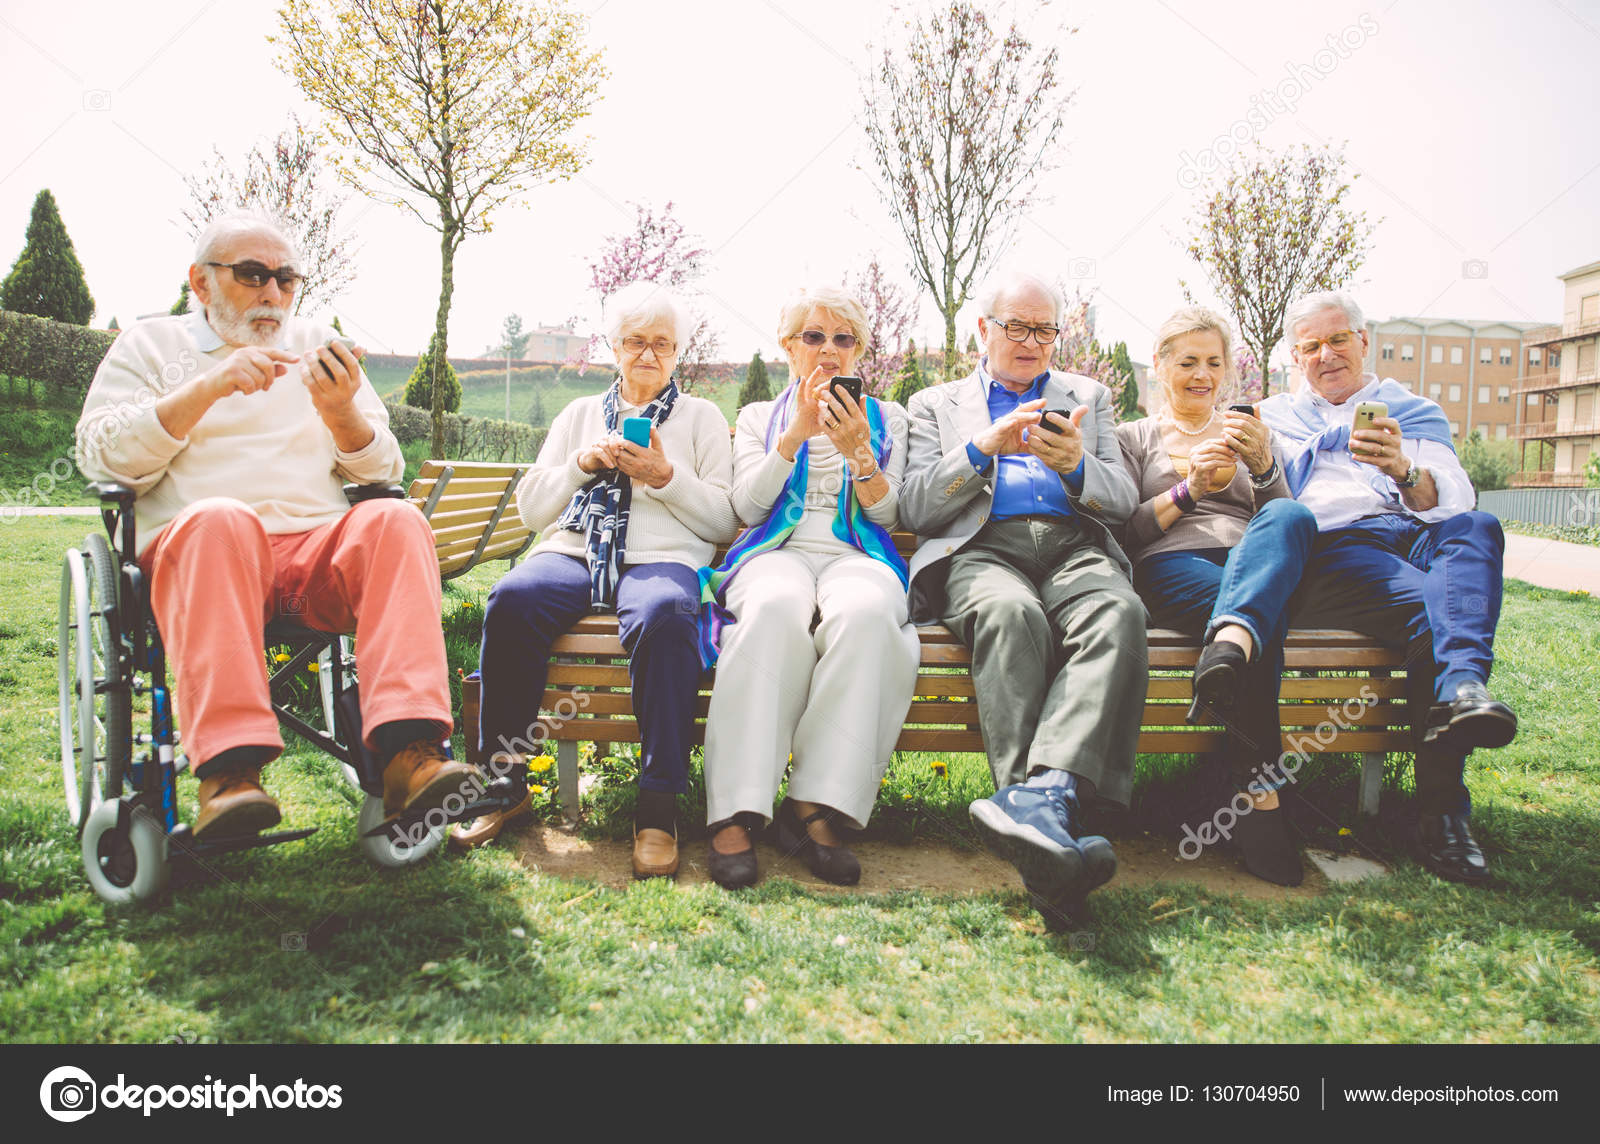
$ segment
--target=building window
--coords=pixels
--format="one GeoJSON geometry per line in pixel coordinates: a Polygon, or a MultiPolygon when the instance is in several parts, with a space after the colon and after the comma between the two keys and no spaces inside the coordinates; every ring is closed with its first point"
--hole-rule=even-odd
{"type": "Polygon", "coordinates": [[[1595,343],[1591,342],[1578,347],[1578,352],[1576,372],[1579,377],[1584,377],[1595,373],[1595,362],[1596,356],[1595,343]]]}
{"type": "Polygon", "coordinates": [[[1480,405],[1485,405],[1491,403],[1491,387],[1484,385],[1478,387],[1478,395],[1477,400],[1480,405]]]}
{"type": "Polygon", "coordinates": [[[1502,385],[1498,389],[1498,403],[1503,404],[1510,404],[1510,387],[1502,385]]]}
{"type": "Polygon", "coordinates": [[[1464,357],[1463,352],[1463,347],[1458,345],[1450,347],[1450,364],[1457,365],[1463,364],[1464,357]]]}
{"type": "Polygon", "coordinates": [[[1479,360],[1480,364],[1492,364],[1493,356],[1492,348],[1488,346],[1480,347],[1479,360]]]}
{"type": "Polygon", "coordinates": [[[1382,360],[1387,361],[1393,360],[1393,344],[1384,344],[1381,348],[1381,356],[1382,360]]]}
{"type": "Polygon", "coordinates": [[[1530,407],[1535,407],[1540,405],[1540,395],[1535,393],[1536,394],[1529,394],[1527,400],[1527,405],[1530,407]]]}
{"type": "Polygon", "coordinates": [[[1542,351],[1540,347],[1531,347],[1528,351],[1528,360],[1531,365],[1539,365],[1542,361],[1542,351]]]}
{"type": "Polygon", "coordinates": [[[1429,396],[1435,400],[1441,399],[1442,391],[1442,385],[1439,383],[1432,383],[1429,388],[1429,396]]]}
{"type": "Polygon", "coordinates": [[[1499,354],[1499,364],[1503,366],[1508,366],[1512,364],[1512,350],[1508,347],[1501,347],[1499,354]]]}
{"type": "Polygon", "coordinates": [[[1401,345],[1400,361],[1410,361],[1414,360],[1414,344],[1406,343],[1401,345]]]}
{"type": "Polygon", "coordinates": [[[1460,423],[1452,420],[1449,424],[1451,436],[1458,439],[1460,438],[1460,423]]]}
{"type": "Polygon", "coordinates": [[[1439,364],[1443,362],[1443,347],[1435,344],[1431,349],[1430,359],[1432,363],[1439,364]]]}
{"type": "Polygon", "coordinates": [[[1495,438],[1498,440],[1506,440],[1508,437],[1509,426],[1503,422],[1495,425],[1495,438]]]}
{"type": "Polygon", "coordinates": [[[1449,395],[1448,400],[1452,403],[1459,403],[1462,399],[1462,388],[1460,384],[1451,384],[1449,387],[1449,395]]]}
{"type": "Polygon", "coordinates": [[[1559,369],[1561,357],[1560,351],[1552,348],[1547,355],[1547,364],[1549,369],[1553,371],[1559,369]]]}
{"type": "Polygon", "coordinates": [[[1600,294],[1595,294],[1581,298],[1579,324],[1587,324],[1600,320],[1600,294]]]}

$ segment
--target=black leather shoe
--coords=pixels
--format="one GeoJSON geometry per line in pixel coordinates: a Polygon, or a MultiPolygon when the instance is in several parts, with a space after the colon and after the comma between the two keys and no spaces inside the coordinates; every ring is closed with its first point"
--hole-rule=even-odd
{"type": "Polygon", "coordinates": [[[707,869],[712,880],[725,889],[734,890],[745,888],[755,884],[759,876],[757,856],[749,827],[745,826],[746,849],[731,853],[724,853],[717,850],[714,844],[715,836],[723,829],[730,825],[745,825],[733,819],[711,824],[708,829],[713,841],[708,844],[707,869]]]}
{"type": "Polygon", "coordinates": [[[1447,814],[1423,814],[1419,820],[1415,840],[1419,860],[1428,869],[1441,878],[1470,885],[1487,885],[1492,878],[1486,859],[1470,832],[1467,812],[1447,814]]]}
{"type": "Polygon", "coordinates": [[[832,811],[820,810],[810,815],[802,822],[792,802],[785,798],[775,817],[779,846],[785,855],[799,856],[818,878],[840,885],[854,885],[860,881],[861,868],[857,857],[845,846],[826,846],[811,839],[805,828],[805,823],[829,816],[832,811]]]}
{"type": "Polygon", "coordinates": [[[1517,731],[1517,717],[1506,704],[1493,699],[1482,682],[1468,679],[1457,687],[1455,696],[1450,702],[1436,705],[1430,709],[1423,742],[1447,741],[1449,746],[1463,750],[1503,747],[1512,741],[1517,731]]]}
{"type": "Polygon", "coordinates": [[[1193,699],[1185,720],[1192,725],[1206,721],[1224,722],[1234,703],[1240,680],[1248,661],[1246,650],[1231,641],[1214,640],[1204,647],[1197,661],[1192,682],[1193,699]]]}
{"type": "Polygon", "coordinates": [[[1235,831],[1237,846],[1246,870],[1256,877],[1282,886],[1299,886],[1303,880],[1303,871],[1300,857],[1289,828],[1285,811],[1280,807],[1270,810],[1252,809],[1238,819],[1235,831]]]}

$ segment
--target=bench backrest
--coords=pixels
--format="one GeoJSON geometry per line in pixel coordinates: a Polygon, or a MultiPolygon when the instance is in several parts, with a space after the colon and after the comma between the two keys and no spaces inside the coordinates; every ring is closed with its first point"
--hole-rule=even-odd
{"type": "Polygon", "coordinates": [[[514,503],[515,489],[528,468],[527,464],[425,460],[407,492],[407,500],[421,510],[432,528],[441,577],[449,580],[486,561],[500,559],[515,561],[533,542],[534,536],[522,522],[514,503]]]}

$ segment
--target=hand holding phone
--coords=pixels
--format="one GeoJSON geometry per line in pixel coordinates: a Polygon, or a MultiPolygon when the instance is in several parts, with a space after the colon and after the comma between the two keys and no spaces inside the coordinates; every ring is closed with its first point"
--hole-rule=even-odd
{"type": "Polygon", "coordinates": [[[1238,413],[1248,415],[1254,417],[1256,414],[1254,404],[1232,404],[1228,407],[1230,412],[1238,413]]]}
{"type": "Polygon", "coordinates": [[[650,446],[650,438],[652,423],[650,418],[636,416],[624,418],[622,424],[622,435],[625,441],[647,450],[650,446]]]}
{"type": "Polygon", "coordinates": [[[1354,411],[1352,427],[1352,433],[1362,430],[1371,430],[1375,428],[1374,422],[1378,418],[1384,418],[1388,416],[1387,404],[1383,402],[1366,401],[1358,403],[1354,411]]]}
{"type": "Polygon", "coordinates": [[[853,401],[858,406],[862,400],[863,384],[861,377],[855,376],[842,375],[832,378],[829,384],[830,389],[834,395],[841,403],[848,404],[853,401]],[[848,394],[849,401],[845,401],[848,394]]]}

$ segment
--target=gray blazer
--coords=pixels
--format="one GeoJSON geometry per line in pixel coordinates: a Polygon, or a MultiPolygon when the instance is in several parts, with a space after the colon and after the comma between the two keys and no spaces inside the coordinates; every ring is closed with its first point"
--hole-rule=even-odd
{"type": "MultiPolygon", "coordinates": [[[[975,473],[966,450],[967,442],[991,423],[984,384],[976,371],[967,378],[916,392],[908,404],[911,426],[907,464],[898,502],[901,525],[919,535],[919,546],[910,563],[910,610],[913,623],[933,623],[943,614],[948,559],[971,540],[987,520],[993,507],[993,479],[975,473]]],[[[1092,539],[1131,577],[1132,566],[1108,528],[1126,523],[1138,505],[1137,490],[1123,464],[1114,427],[1109,390],[1086,376],[1052,371],[1043,388],[1047,408],[1090,406],[1082,425],[1085,473],[1081,497],[1062,481],[1070,504],[1079,513],[1092,539]]]]}

